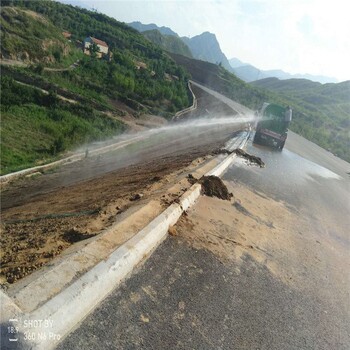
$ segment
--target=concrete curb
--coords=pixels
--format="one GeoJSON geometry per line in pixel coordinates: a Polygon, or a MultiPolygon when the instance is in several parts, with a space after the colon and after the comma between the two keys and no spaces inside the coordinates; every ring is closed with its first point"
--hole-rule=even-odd
{"type": "MultiPolygon", "coordinates": [[[[223,174],[223,173],[230,165],[237,155],[234,153],[233,153],[228,156],[219,164],[212,170],[210,171],[206,174],[207,176],[214,175],[219,177],[219,176],[223,174]]],[[[239,146],[235,148],[243,148],[248,140],[250,134],[249,133],[245,133],[247,134],[243,135],[242,139],[239,144],[239,146]]]]}
{"type": "MultiPolygon", "coordinates": [[[[168,228],[175,224],[185,210],[194,204],[201,194],[201,184],[195,184],[180,197],[179,203],[174,203],[170,206],[128,241],[111,253],[107,259],[100,262],[61,292],[32,312],[25,314],[19,310],[18,306],[6,295],[0,294],[2,314],[1,320],[3,324],[8,324],[9,318],[13,318],[12,312],[16,313],[16,318],[20,320],[16,326],[18,330],[17,334],[19,341],[28,333],[31,341],[21,344],[21,348],[41,349],[46,350],[53,349],[60,341],[66,335],[88,314],[115,288],[131,273],[136,266],[145,260],[167,236],[168,228]],[[33,321],[48,320],[38,325],[33,321]]],[[[220,164],[206,174],[219,176],[225,171],[237,155],[233,153],[225,158],[220,164]]],[[[238,140],[239,148],[244,147],[250,134],[246,133],[238,140]]]]}
{"type": "MultiPolygon", "coordinates": [[[[113,252],[106,261],[102,261],[61,293],[31,314],[31,319],[50,319],[54,325],[51,330],[55,334],[61,335],[66,334],[90,312],[95,307],[122,281],[129,275],[138,264],[142,261],[163,241],[167,234],[169,226],[174,225],[181,216],[183,211],[189,208],[196,200],[200,196],[201,186],[196,183],[186,194],[181,200],[179,204],[173,204],[131,239],[113,252]]],[[[51,339],[50,342],[42,342],[35,347],[38,349],[50,349],[53,345],[51,339]]]]}

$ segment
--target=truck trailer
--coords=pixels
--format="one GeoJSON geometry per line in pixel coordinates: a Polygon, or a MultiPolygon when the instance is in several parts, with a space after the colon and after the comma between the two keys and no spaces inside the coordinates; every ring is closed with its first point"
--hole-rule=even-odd
{"type": "Polygon", "coordinates": [[[282,150],[285,144],[287,137],[288,128],[290,123],[292,119],[292,110],[290,106],[286,108],[275,104],[268,103],[264,103],[261,109],[258,113],[258,121],[256,127],[256,131],[253,142],[257,144],[261,144],[266,145],[282,150]]]}

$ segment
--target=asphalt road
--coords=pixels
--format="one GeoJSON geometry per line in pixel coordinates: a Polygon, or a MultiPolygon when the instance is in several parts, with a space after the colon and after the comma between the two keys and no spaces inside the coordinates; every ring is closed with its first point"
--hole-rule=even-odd
{"type": "MultiPolygon", "coordinates": [[[[350,349],[350,320],[349,238],[350,184],[349,177],[350,165],[291,132],[283,153],[249,144],[248,151],[262,158],[266,165],[264,169],[249,166],[242,161],[237,162],[229,168],[223,178],[234,192],[256,194],[263,201],[271,203],[271,214],[267,214],[263,223],[266,230],[266,220],[270,220],[266,232],[260,231],[261,226],[255,223],[255,232],[243,239],[252,242],[250,248],[260,246],[262,253],[260,260],[246,248],[238,259],[236,255],[225,260],[214,250],[200,247],[185,235],[170,236],[123,286],[117,289],[60,344],[58,349],[267,349],[326,349],[350,349]],[[281,209],[284,214],[280,217],[272,212],[272,207],[281,209]],[[284,221],[291,224],[283,226],[284,221]]],[[[207,217],[208,223],[196,221],[196,208],[189,212],[189,219],[204,229],[198,233],[210,241],[210,225],[215,218],[207,217]]],[[[222,225],[214,233],[236,238],[230,240],[236,244],[240,233],[237,225],[222,225]]],[[[229,204],[225,216],[240,218],[239,207],[229,204]]],[[[229,257],[236,249],[233,244],[225,254],[229,257]]],[[[250,213],[245,209],[243,217],[248,222],[250,213]]],[[[263,221],[251,215],[256,222],[263,221]]],[[[243,196],[238,203],[245,203],[243,196]]]]}

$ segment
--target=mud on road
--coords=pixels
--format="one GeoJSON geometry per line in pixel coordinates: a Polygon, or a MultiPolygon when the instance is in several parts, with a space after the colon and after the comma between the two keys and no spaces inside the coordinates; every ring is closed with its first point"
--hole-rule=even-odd
{"type": "MultiPolygon", "coordinates": [[[[50,170],[36,177],[24,177],[4,187],[1,194],[1,210],[2,218],[0,242],[2,249],[0,253],[0,285],[11,284],[45,265],[77,242],[93,237],[109,226],[120,220],[131,211],[156,198],[165,207],[177,198],[164,196],[164,193],[194,170],[199,159],[204,162],[205,157],[212,157],[214,150],[219,148],[238,131],[246,127],[246,122],[235,122],[223,125],[189,126],[180,122],[175,127],[167,126],[163,128],[150,130],[141,135],[142,141],[129,143],[127,147],[96,156],[90,156],[78,162],[69,164],[50,170]]],[[[235,118],[237,112],[225,103],[196,87],[198,102],[198,111],[191,113],[191,119],[205,115],[216,118],[221,117],[235,118]]],[[[187,189],[183,188],[179,192],[171,195],[179,196],[187,189]]]]}
{"type": "MultiPolygon", "coordinates": [[[[209,137],[199,146],[189,148],[156,157],[152,160],[144,161],[105,173],[99,174],[99,167],[103,168],[102,160],[97,157],[72,164],[37,178],[24,178],[15,182],[2,192],[1,263],[0,274],[1,284],[13,283],[31,273],[49,262],[77,241],[83,240],[98,234],[105,228],[114,223],[119,214],[134,205],[139,205],[141,200],[131,201],[136,194],[142,193],[142,201],[146,202],[154,198],[162,196],[162,190],[179,179],[179,174],[195,160],[210,154],[215,149],[221,146],[232,133],[227,133],[221,142],[209,137]],[[93,173],[93,177],[89,179],[79,176],[77,168],[84,169],[93,173]],[[63,183],[68,185],[62,185],[62,175],[64,171],[63,183]]],[[[181,174],[185,177],[186,173],[181,174]]]]}

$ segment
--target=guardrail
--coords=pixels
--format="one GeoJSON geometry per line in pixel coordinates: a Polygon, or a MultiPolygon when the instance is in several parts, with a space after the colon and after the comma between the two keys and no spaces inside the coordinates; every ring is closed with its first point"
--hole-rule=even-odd
{"type": "MultiPolygon", "coordinates": [[[[69,163],[72,163],[83,159],[87,157],[87,150],[77,153],[68,157],[46,164],[24,169],[19,171],[0,176],[0,184],[6,184],[23,176],[29,175],[42,172],[55,167],[69,163]]],[[[101,147],[96,149],[88,150],[88,156],[101,154],[109,151],[124,147],[135,141],[139,140],[142,136],[135,136],[127,140],[123,141],[113,144],[101,147]]]]}
{"type": "Polygon", "coordinates": [[[175,121],[181,118],[181,116],[194,110],[197,109],[197,99],[193,92],[191,85],[191,84],[190,80],[188,83],[188,87],[192,95],[193,101],[192,105],[189,107],[176,113],[172,119],[174,121],[175,121]]]}

